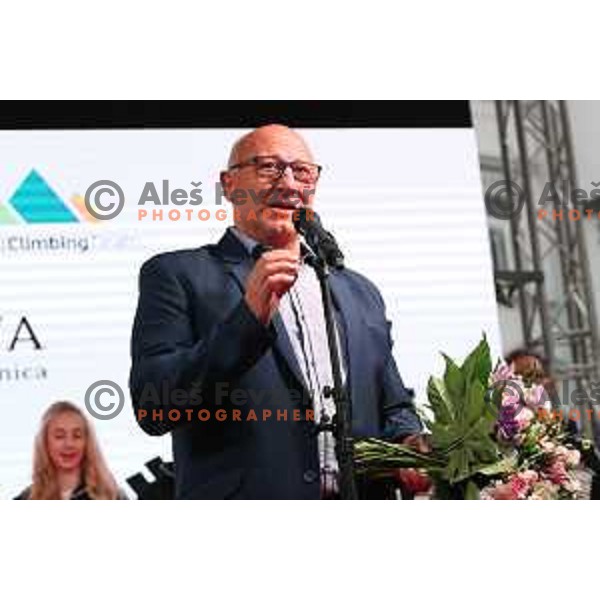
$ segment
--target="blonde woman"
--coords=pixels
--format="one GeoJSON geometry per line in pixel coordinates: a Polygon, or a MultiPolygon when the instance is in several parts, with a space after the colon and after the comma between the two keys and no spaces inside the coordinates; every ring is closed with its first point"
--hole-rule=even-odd
{"type": "Polygon", "coordinates": [[[33,465],[33,482],[15,499],[126,499],[124,493],[118,488],[112,475],[105,464],[92,426],[83,413],[75,404],[67,401],[59,401],[52,404],[45,412],[42,418],[40,429],[35,439],[33,465]]]}

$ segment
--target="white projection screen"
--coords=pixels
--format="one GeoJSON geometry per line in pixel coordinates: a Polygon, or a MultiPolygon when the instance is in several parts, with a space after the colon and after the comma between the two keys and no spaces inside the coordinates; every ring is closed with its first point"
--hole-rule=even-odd
{"type": "MultiPolygon", "coordinates": [[[[43,409],[55,400],[68,399],[83,406],[87,387],[100,380],[114,380],[125,392],[125,408],[113,419],[93,421],[105,456],[120,485],[134,498],[124,479],[144,469],[144,463],[155,456],[171,459],[170,437],[149,437],[137,426],[127,390],[130,335],[137,299],[138,272],[142,262],[157,253],[216,242],[231,222],[232,207],[218,195],[216,184],[233,142],[255,125],[283,121],[287,103],[276,103],[276,110],[253,121],[254,103],[231,103],[224,109],[240,127],[202,121],[203,102],[184,106],[190,125],[152,120],[152,125],[104,121],[99,125],[38,128],[25,125],[0,131],[0,399],[3,417],[0,423],[0,498],[9,499],[30,483],[33,441],[43,409]],[[113,219],[96,221],[85,211],[84,194],[95,181],[117,182],[126,197],[122,212],[113,219]],[[172,190],[201,190],[202,204],[193,206],[137,204],[148,181],[162,198],[164,180],[172,190]],[[170,220],[169,211],[179,209],[180,220],[170,220]],[[152,211],[161,209],[163,217],[152,220],[152,211]],[[140,220],[139,209],[146,209],[149,216],[140,220]]],[[[370,278],[381,289],[393,327],[395,357],[406,385],[415,389],[417,402],[423,403],[428,376],[443,369],[440,351],[462,358],[485,333],[496,355],[500,347],[491,260],[474,130],[469,123],[467,103],[428,103],[429,122],[419,111],[419,103],[383,103],[393,126],[376,119],[382,110],[374,103],[359,104],[362,121],[332,117],[344,103],[322,103],[329,118],[285,121],[303,134],[323,170],[314,205],[326,227],[334,233],[346,256],[346,265],[370,278]],[[443,118],[457,107],[468,115],[461,121],[443,118]]],[[[312,102],[309,113],[319,115],[319,103],[312,102]]],[[[180,114],[178,106],[169,103],[165,111],[180,114]]],[[[87,111],[93,119],[95,103],[87,111]]]]}

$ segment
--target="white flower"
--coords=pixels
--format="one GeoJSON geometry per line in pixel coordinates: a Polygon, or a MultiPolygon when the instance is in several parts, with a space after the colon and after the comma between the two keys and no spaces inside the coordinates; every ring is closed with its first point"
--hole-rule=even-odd
{"type": "Polygon", "coordinates": [[[535,410],[550,408],[551,404],[547,393],[544,387],[540,385],[534,385],[524,390],[524,398],[525,404],[535,410]]]}
{"type": "Polygon", "coordinates": [[[572,467],[579,465],[581,458],[580,452],[578,450],[574,449],[568,451],[566,462],[567,466],[572,467]]]}

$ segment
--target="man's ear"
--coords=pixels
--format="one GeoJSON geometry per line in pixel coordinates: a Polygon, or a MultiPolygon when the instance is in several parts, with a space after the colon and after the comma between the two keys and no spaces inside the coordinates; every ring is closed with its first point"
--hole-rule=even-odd
{"type": "Polygon", "coordinates": [[[220,181],[222,189],[223,194],[229,201],[230,190],[232,183],[232,179],[231,174],[227,171],[220,171],[220,181]]]}

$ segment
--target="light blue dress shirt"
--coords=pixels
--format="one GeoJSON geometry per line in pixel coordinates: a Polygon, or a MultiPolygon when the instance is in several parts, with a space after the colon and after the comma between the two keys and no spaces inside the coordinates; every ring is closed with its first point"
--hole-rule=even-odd
{"type": "MultiPolygon", "coordinates": [[[[302,373],[305,385],[313,400],[316,422],[331,421],[335,414],[335,405],[332,397],[325,398],[323,391],[325,386],[333,386],[331,363],[327,339],[325,318],[319,281],[314,270],[303,259],[298,272],[298,278],[290,290],[281,298],[278,309],[302,373]]],[[[318,442],[321,477],[321,488],[324,495],[331,495],[338,492],[337,474],[338,466],[335,454],[335,440],[331,431],[321,431],[318,435],[318,442]]],[[[236,227],[230,228],[251,255],[258,242],[236,227]]],[[[342,359],[339,335],[336,327],[338,349],[342,359]]],[[[342,363],[342,376],[345,381],[346,372],[342,363]]]]}

